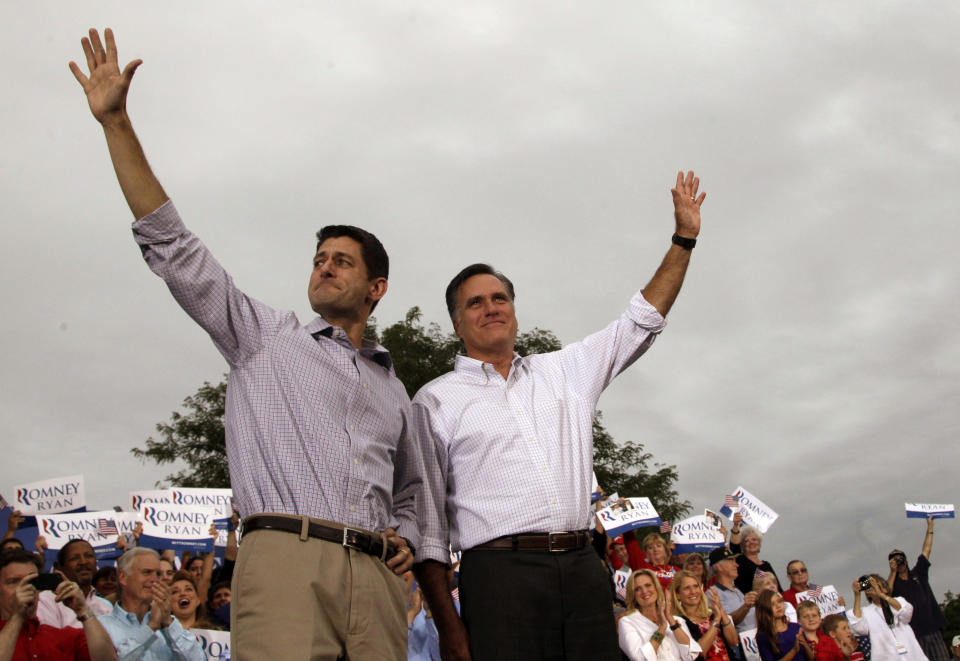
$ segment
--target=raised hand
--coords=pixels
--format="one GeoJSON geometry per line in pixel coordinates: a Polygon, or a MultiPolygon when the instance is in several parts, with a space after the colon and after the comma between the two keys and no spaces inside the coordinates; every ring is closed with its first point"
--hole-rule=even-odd
{"type": "Polygon", "coordinates": [[[84,90],[93,116],[102,124],[121,117],[125,114],[127,93],[134,73],[143,60],[138,59],[128,63],[121,73],[119,68],[116,44],[112,30],[108,27],[104,32],[106,48],[102,45],[98,32],[94,29],[90,29],[89,38],[84,37],[81,41],[89,72],[89,76],[83,74],[80,68],[73,60],[68,64],[71,71],[84,90]]]}
{"type": "Polygon", "coordinates": [[[57,571],[57,573],[65,579],[57,587],[55,591],[55,601],[62,603],[75,612],[78,616],[82,616],[87,609],[86,601],[82,592],[77,583],[68,580],[62,572],[57,571]]]}
{"type": "Polygon", "coordinates": [[[171,597],[169,589],[163,581],[156,581],[152,587],[153,597],[148,625],[155,631],[156,631],[169,625],[171,621],[171,597]]]}
{"type": "Polygon", "coordinates": [[[681,170],[677,176],[676,186],[671,191],[675,210],[676,232],[681,236],[687,238],[696,238],[700,230],[700,209],[707,193],[698,193],[700,180],[695,176],[693,171],[688,171],[685,177],[681,170]]]}

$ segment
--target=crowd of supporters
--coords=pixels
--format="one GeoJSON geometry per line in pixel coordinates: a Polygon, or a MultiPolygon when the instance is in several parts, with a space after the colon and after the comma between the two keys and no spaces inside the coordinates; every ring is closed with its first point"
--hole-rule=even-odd
{"type": "MultiPolygon", "coordinates": [[[[805,561],[791,560],[784,569],[785,583],[781,583],[775,567],[761,557],[762,534],[743,524],[737,513],[730,531],[722,530],[726,544],[707,553],[674,554],[669,540],[657,532],[609,537],[599,524],[593,534],[595,552],[611,577],[611,595],[622,653],[626,659],[642,661],[795,661],[851,661],[949,661],[951,654],[941,635],[945,620],[928,582],[935,519],[928,519],[922,550],[912,568],[905,553],[895,548],[888,556],[888,574],[866,573],[852,582],[853,604],[839,599],[843,614],[822,614],[816,602],[802,598],[820,586],[811,581],[805,561]]],[[[20,519],[16,511],[10,518],[7,534],[0,543],[0,661],[19,658],[74,658],[112,659],[135,648],[165,647],[177,652],[172,658],[205,659],[192,630],[230,630],[231,577],[237,553],[237,516],[230,523],[224,560],[216,565],[213,553],[192,554],[139,548],[135,538],[118,537],[119,561],[99,567],[91,544],[73,539],[57,552],[51,575],[45,573],[45,538],[37,537],[35,554],[13,536],[20,519]],[[54,649],[76,649],[78,656],[55,656],[54,649]]],[[[438,634],[426,601],[410,572],[406,574],[409,659],[439,659],[438,634]]],[[[455,603],[459,604],[457,585],[458,556],[453,556],[448,576],[455,603]]],[[[960,640],[953,640],[952,655],[960,660],[960,640]]]]}

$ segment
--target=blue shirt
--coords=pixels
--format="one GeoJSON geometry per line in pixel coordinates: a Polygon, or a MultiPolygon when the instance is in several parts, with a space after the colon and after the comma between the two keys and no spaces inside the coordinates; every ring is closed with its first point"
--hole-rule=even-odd
{"type": "Polygon", "coordinates": [[[114,606],[113,611],[98,618],[110,637],[117,651],[119,661],[137,660],[148,661],[206,661],[206,656],[199,642],[194,634],[184,629],[175,617],[169,626],[153,631],[148,625],[149,611],[139,622],[135,614],[126,611],[118,604],[114,606]]]}

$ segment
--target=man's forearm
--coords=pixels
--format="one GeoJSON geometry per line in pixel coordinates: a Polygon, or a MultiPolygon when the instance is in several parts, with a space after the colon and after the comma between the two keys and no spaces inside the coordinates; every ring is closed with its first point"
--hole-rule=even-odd
{"type": "Polygon", "coordinates": [[[672,244],[661,264],[648,284],[642,291],[644,299],[656,308],[659,313],[665,317],[670,310],[681,288],[690,261],[691,251],[672,244]]]}
{"type": "Polygon", "coordinates": [[[929,518],[927,528],[922,546],[921,554],[929,560],[932,549],[933,537],[934,537],[933,518],[929,518]]]}
{"type": "Polygon", "coordinates": [[[429,605],[438,630],[442,631],[452,625],[458,625],[459,618],[450,592],[446,566],[439,562],[431,560],[425,560],[414,565],[414,572],[421,590],[429,605]]]}
{"type": "Polygon", "coordinates": [[[103,122],[103,128],[112,162],[123,194],[135,218],[140,218],[154,211],[169,199],[150,167],[128,116],[124,112],[116,118],[103,122]]]}
{"type": "Polygon", "coordinates": [[[18,637],[23,624],[23,618],[18,614],[13,614],[0,632],[0,661],[10,661],[13,657],[18,637]]]}
{"type": "Polygon", "coordinates": [[[91,661],[115,661],[118,659],[116,650],[110,637],[96,616],[91,615],[83,624],[83,629],[86,639],[91,661]]]}
{"type": "Polygon", "coordinates": [[[735,624],[740,624],[743,620],[749,611],[751,606],[745,603],[741,607],[730,613],[729,614],[733,620],[735,624]]]}

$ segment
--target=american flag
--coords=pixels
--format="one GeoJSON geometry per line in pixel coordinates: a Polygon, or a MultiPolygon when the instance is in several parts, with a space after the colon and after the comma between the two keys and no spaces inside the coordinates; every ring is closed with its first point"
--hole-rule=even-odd
{"type": "Polygon", "coordinates": [[[660,532],[666,534],[671,532],[672,530],[671,522],[663,519],[659,528],[660,532]]]}
{"type": "Polygon", "coordinates": [[[823,585],[812,585],[810,591],[812,598],[816,599],[820,597],[823,589],[823,585]]]}
{"type": "Polygon", "coordinates": [[[118,536],[119,532],[115,522],[113,519],[103,518],[98,518],[98,533],[102,536],[108,537],[109,536],[118,536]]]}
{"type": "Polygon", "coordinates": [[[724,506],[730,508],[739,507],[739,496],[731,495],[726,493],[724,500],[724,506]]]}
{"type": "Polygon", "coordinates": [[[767,575],[767,573],[761,569],[757,569],[755,572],[755,578],[761,578],[767,575]]]}

